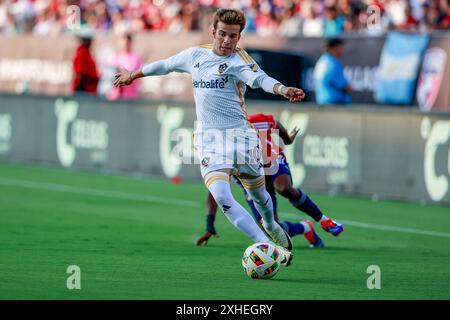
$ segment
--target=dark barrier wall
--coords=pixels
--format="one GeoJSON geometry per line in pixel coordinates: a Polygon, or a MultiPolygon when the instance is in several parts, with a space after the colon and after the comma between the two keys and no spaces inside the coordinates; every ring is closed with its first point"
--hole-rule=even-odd
{"type": "MultiPolygon", "coordinates": [[[[284,148],[293,173],[294,183],[308,190],[337,193],[450,204],[450,114],[408,112],[401,109],[368,111],[357,107],[350,109],[319,109],[303,105],[295,108],[287,104],[258,102],[251,106],[249,113],[261,112],[272,113],[288,128],[298,127],[301,134],[292,146],[284,148]]],[[[195,114],[192,105],[158,102],[115,103],[86,98],[69,99],[29,96],[5,96],[0,96],[0,160],[16,162],[57,165],[84,169],[136,172],[171,177],[179,175],[187,179],[200,179],[199,165],[191,144],[195,114]]]]}

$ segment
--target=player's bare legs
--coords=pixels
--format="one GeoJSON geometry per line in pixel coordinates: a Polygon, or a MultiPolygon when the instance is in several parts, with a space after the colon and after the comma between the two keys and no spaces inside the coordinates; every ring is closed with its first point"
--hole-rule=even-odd
{"type": "Polygon", "coordinates": [[[298,198],[300,195],[299,191],[295,188],[293,187],[291,177],[287,174],[283,174],[281,175],[280,175],[275,179],[273,184],[277,193],[286,198],[290,200],[294,200],[298,198]]]}
{"type": "Polygon", "coordinates": [[[208,192],[206,200],[207,216],[207,221],[206,230],[205,234],[198,239],[196,243],[198,245],[206,245],[209,239],[213,236],[218,237],[218,234],[214,226],[214,223],[217,210],[217,204],[214,198],[210,192],[208,192]]]}
{"type": "Polygon", "coordinates": [[[303,192],[299,189],[293,187],[291,176],[287,174],[282,174],[277,177],[274,181],[274,186],[276,191],[282,196],[288,199],[294,207],[306,213],[313,218],[316,222],[320,223],[321,227],[326,231],[331,233],[335,236],[338,236],[344,229],[342,225],[338,223],[324,215],[315,203],[303,192]]]}

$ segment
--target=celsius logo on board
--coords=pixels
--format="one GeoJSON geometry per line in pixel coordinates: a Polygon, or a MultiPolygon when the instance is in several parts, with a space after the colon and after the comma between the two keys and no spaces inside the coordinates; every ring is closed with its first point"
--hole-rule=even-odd
{"type": "Polygon", "coordinates": [[[426,189],[430,198],[434,201],[439,201],[443,199],[449,190],[450,174],[450,120],[438,120],[433,125],[429,117],[422,118],[421,129],[421,137],[426,140],[424,155],[424,177],[426,189]]]}
{"type": "Polygon", "coordinates": [[[292,113],[288,111],[283,111],[280,116],[280,122],[285,124],[287,129],[297,127],[300,133],[303,137],[303,145],[302,152],[303,164],[296,159],[295,143],[284,147],[284,152],[291,168],[292,178],[294,185],[300,185],[304,182],[307,172],[305,166],[311,168],[320,168],[327,169],[327,182],[336,185],[346,183],[348,180],[349,172],[348,174],[350,156],[349,149],[350,142],[348,137],[344,136],[332,136],[328,135],[324,136],[319,134],[307,133],[310,120],[310,115],[303,113],[292,113]]]}
{"type": "Polygon", "coordinates": [[[56,138],[58,158],[63,166],[68,167],[72,166],[76,156],[77,149],[84,149],[90,151],[90,161],[97,163],[106,161],[107,157],[106,151],[109,143],[108,128],[108,124],[102,121],[98,121],[81,119],[77,119],[79,104],[75,101],[67,101],[65,102],[61,99],[57,99],[55,103],[55,114],[57,118],[57,127],[56,138]]]}
{"type": "Polygon", "coordinates": [[[12,119],[11,115],[6,113],[2,114],[0,112],[0,154],[3,154],[9,152],[11,148],[12,130],[12,119]]]}

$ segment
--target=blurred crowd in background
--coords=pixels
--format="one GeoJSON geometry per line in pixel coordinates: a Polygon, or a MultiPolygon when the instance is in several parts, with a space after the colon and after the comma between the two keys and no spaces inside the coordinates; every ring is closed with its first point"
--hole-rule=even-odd
{"type": "Polygon", "coordinates": [[[107,33],[122,34],[149,31],[162,31],[171,34],[193,31],[204,30],[208,23],[207,17],[218,7],[240,8],[245,12],[248,20],[245,32],[266,36],[278,35],[283,36],[334,36],[346,33],[380,34],[392,30],[405,30],[427,32],[434,30],[450,30],[450,0],[363,0],[359,1],[345,0],[197,0],[193,1],[181,0],[83,0],[79,1],[65,0],[0,0],[0,34],[31,33],[44,36],[61,34],[69,31],[68,14],[72,20],[75,13],[70,6],[77,5],[80,9],[81,24],[87,25],[98,34],[107,33]]]}

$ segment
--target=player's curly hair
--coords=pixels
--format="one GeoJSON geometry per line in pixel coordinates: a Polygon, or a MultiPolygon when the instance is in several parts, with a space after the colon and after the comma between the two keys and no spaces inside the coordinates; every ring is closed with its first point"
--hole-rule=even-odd
{"type": "Polygon", "coordinates": [[[245,27],[246,23],[246,19],[244,14],[241,10],[233,9],[229,9],[221,8],[216,11],[214,15],[213,24],[215,31],[217,28],[217,26],[219,22],[221,22],[228,25],[239,25],[240,27],[240,32],[242,32],[245,27]]]}

